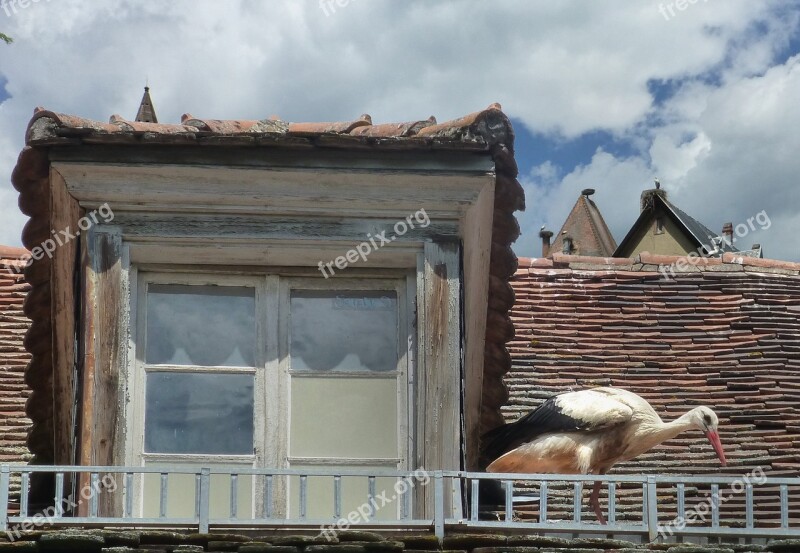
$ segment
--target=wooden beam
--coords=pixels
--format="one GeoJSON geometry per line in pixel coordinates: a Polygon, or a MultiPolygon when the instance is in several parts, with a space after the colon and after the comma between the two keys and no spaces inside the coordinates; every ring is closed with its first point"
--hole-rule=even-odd
{"type": "MultiPolygon", "coordinates": [[[[131,324],[126,318],[128,310],[127,274],[123,262],[121,233],[112,229],[100,231],[93,228],[83,234],[84,327],[83,331],[82,414],[80,434],[80,463],[88,465],[124,465],[124,441],[121,433],[123,417],[120,370],[126,366],[128,339],[124,332],[131,324]]],[[[99,493],[100,514],[120,512],[122,494],[99,493]]],[[[81,479],[81,490],[89,484],[86,480],[81,479]]]]}
{"type": "MultiPolygon", "coordinates": [[[[345,254],[356,245],[351,240],[337,243],[326,243],[322,241],[251,241],[247,242],[215,240],[197,241],[164,240],[150,242],[140,241],[130,242],[131,262],[139,264],[157,265],[162,264],[173,266],[178,264],[205,265],[211,267],[237,265],[263,267],[289,266],[318,268],[319,262],[328,263],[345,254]]],[[[416,261],[416,256],[422,249],[422,245],[394,243],[369,254],[366,262],[360,258],[343,270],[334,268],[337,276],[346,276],[356,269],[399,268],[414,268],[416,261]]]]}
{"type": "Polygon", "coordinates": [[[311,167],[328,170],[335,169],[379,169],[449,171],[484,173],[494,170],[494,161],[489,152],[428,150],[415,150],[412,155],[403,150],[383,151],[376,149],[366,151],[316,148],[289,148],[283,147],[269,148],[237,147],[215,148],[176,145],[166,148],[162,146],[111,145],[95,144],[91,148],[63,146],[50,149],[50,158],[55,161],[87,162],[113,164],[126,163],[160,164],[215,165],[249,167],[311,167]]]}
{"type": "Polygon", "coordinates": [[[439,172],[422,172],[292,169],[159,165],[109,165],[70,163],[57,163],[53,166],[64,178],[71,193],[86,207],[93,208],[107,203],[114,209],[121,205],[138,205],[154,212],[189,210],[199,213],[218,212],[223,209],[233,213],[259,213],[277,209],[288,212],[335,213],[339,210],[360,210],[364,213],[383,214],[387,217],[402,218],[422,208],[431,211],[451,213],[453,218],[460,218],[475,200],[485,184],[494,180],[490,173],[481,175],[439,172]]]}
{"type": "MultiPolygon", "coordinates": [[[[75,295],[75,284],[78,271],[77,260],[79,242],[71,239],[54,249],[51,267],[51,288],[52,292],[51,309],[52,330],[53,386],[54,464],[72,464],[76,462],[74,442],[75,423],[74,408],[76,401],[77,361],[75,344],[77,337],[76,333],[77,299],[75,295]]],[[[51,226],[61,241],[60,230],[70,235],[76,230],[81,211],[77,201],[68,192],[64,181],[57,172],[51,172],[50,202],[51,226]]]]}
{"type": "Polygon", "coordinates": [[[477,201],[467,213],[464,225],[464,309],[465,331],[465,365],[464,416],[465,421],[466,466],[467,470],[478,470],[482,403],[483,370],[489,286],[490,260],[492,237],[492,223],[494,208],[494,185],[484,187],[477,201]]]}
{"type": "MultiPolygon", "coordinates": [[[[418,425],[418,466],[430,471],[437,470],[459,470],[461,462],[461,384],[462,380],[461,331],[460,242],[425,243],[422,286],[418,291],[419,366],[418,397],[419,420],[418,425]]],[[[432,490],[422,490],[419,500],[423,503],[424,512],[429,513],[432,508],[432,490]]]]}
{"type": "Polygon", "coordinates": [[[419,221],[410,214],[398,220],[397,218],[335,217],[284,216],[268,215],[155,214],[123,212],[115,214],[112,224],[123,227],[123,238],[130,239],[148,237],[161,239],[179,237],[199,239],[282,239],[350,242],[354,246],[363,241],[373,250],[368,240],[373,239],[378,246],[382,243],[381,239],[391,242],[419,242],[436,238],[456,238],[459,234],[458,220],[432,220],[423,213],[419,213],[419,221]]]}

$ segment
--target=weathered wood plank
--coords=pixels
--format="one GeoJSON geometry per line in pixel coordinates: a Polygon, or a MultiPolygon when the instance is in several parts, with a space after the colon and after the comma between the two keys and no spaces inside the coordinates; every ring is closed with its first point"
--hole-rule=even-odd
{"type": "MultiPolygon", "coordinates": [[[[80,459],[82,464],[99,465],[123,465],[124,444],[120,434],[122,410],[121,406],[120,371],[126,362],[128,344],[125,330],[129,328],[129,322],[125,318],[128,312],[127,277],[123,270],[121,233],[91,229],[83,235],[86,254],[83,261],[85,286],[84,305],[85,309],[82,419],[80,442],[80,459]]],[[[98,503],[101,514],[120,512],[122,493],[112,494],[103,492],[99,494],[98,503]]],[[[82,479],[82,488],[89,483],[82,479]]]]}
{"type": "MultiPolygon", "coordinates": [[[[246,266],[318,267],[319,262],[328,263],[345,254],[356,246],[354,242],[328,243],[321,241],[288,241],[260,243],[253,241],[247,243],[213,240],[201,240],[191,243],[164,240],[151,242],[131,242],[131,262],[142,264],[179,264],[202,265],[218,267],[235,265],[246,266]]],[[[416,255],[421,250],[421,246],[395,243],[370,253],[365,262],[360,258],[343,270],[336,269],[336,275],[345,276],[358,269],[399,268],[411,268],[415,266],[416,255]]]]}
{"type": "Polygon", "coordinates": [[[71,193],[85,206],[98,206],[108,202],[112,209],[121,204],[145,206],[153,211],[194,210],[198,212],[214,212],[225,206],[248,214],[273,208],[297,209],[310,213],[333,212],[337,209],[362,209],[366,213],[390,213],[399,219],[422,208],[433,211],[447,211],[462,215],[476,199],[484,185],[492,180],[493,176],[485,174],[477,176],[454,173],[336,170],[338,171],[265,169],[160,165],[153,166],[131,165],[105,165],[58,163],[53,166],[64,178],[71,193]]]}
{"type": "MultiPolygon", "coordinates": [[[[75,283],[77,268],[78,241],[73,240],[64,243],[54,250],[51,268],[51,284],[52,296],[51,307],[53,372],[54,463],[67,465],[75,463],[74,436],[75,421],[73,409],[76,401],[77,363],[75,343],[77,338],[76,331],[77,299],[75,295],[75,283]]],[[[67,192],[65,181],[54,171],[51,177],[51,226],[57,233],[65,230],[69,236],[77,227],[77,222],[81,214],[78,202],[67,192]]]]}
{"type": "Polygon", "coordinates": [[[426,213],[419,213],[419,221],[410,214],[410,225],[407,219],[374,219],[341,217],[337,218],[313,217],[258,216],[244,215],[232,216],[185,214],[151,214],[124,212],[115,214],[112,224],[122,226],[124,238],[147,237],[224,238],[229,237],[241,239],[302,239],[351,241],[355,244],[363,241],[373,250],[370,239],[379,247],[382,243],[423,241],[438,238],[456,238],[459,234],[459,225],[457,220],[433,221],[426,217],[426,213]]]}
{"type": "Polygon", "coordinates": [[[322,169],[339,169],[348,168],[371,169],[389,168],[406,170],[457,171],[485,172],[493,170],[494,162],[488,152],[415,151],[413,157],[402,151],[349,151],[320,149],[260,148],[256,154],[252,148],[202,148],[176,145],[169,148],[126,145],[119,146],[99,144],[89,149],[64,147],[51,150],[50,155],[54,161],[76,161],[106,163],[184,164],[197,165],[214,165],[265,167],[314,167],[322,169]]]}
{"type": "MultiPolygon", "coordinates": [[[[460,243],[455,242],[426,243],[424,251],[424,286],[417,312],[423,311],[424,333],[420,340],[420,358],[424,358],[424,382],[420,382],[418,405],[422,410],[419,428],[421,432],[418,447],[424,449],[421,453],[421,466],[428,470],[456,470],[460,469],[461,449],[461,386],[462,376],[460,304],[461,300],[460,277],[460,243]]],[[[424,490],[425,511],[432,508],[432,490],[424,490]]]]}
{"type": "Polygon", "coordinates": [[[481,193],[476,203],[468,212],[465,220],[464,241],[464,309],[465,331],[465,382],[464,399],[465,439],[467,456],[466,465],[468,470],[478,470],[482,403],[483,367],[485,351],[485,342],[489,287],[490,259],[492,236],[492,223],[494,204],[494,186],[487,186],[481,193]]]}

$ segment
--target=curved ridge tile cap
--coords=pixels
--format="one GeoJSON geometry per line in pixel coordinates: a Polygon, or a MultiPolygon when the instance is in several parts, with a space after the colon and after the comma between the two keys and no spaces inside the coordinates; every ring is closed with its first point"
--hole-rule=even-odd
{"type": "Polygon", "coordinates": [[[124,118],[118,115],[111,115],[110,122],[117,127],[117,132],[151,133],[164,135],[185,134],[192,134],[198,132],[198,128],[186,125],[154,123],[131,121],[124,118]]]}
{"type": "Polygon", "coordinates": [[[63,138],[69,136],[94,133],[111,133],[118,132],[118,128],[114,125],[61,113],[57,113],[37,106],[26,130],[26,144],[63,138]]]}
{"type": "Polygon", "coordinates": [[[500,103],[493,103],[487,109],[453,120],[423,128],[417,134],[422,137],[473,140],[482,140],[490,145],[499,144],[505,144],[513,150],[514,133],[509,119],[503,112],[500,103]]]}
{"type": "Polygon", "coordinates": [[[288,129],[288,124],[278,119],[250,120],[228,120],[202,119],[196,118],[188,114],[184,114],[181,119],[183,124],[194,127],[202,131],[226,135],[232,134],[255,133],[275,133],[284,134],[288,129]]]}
{"type": "Polygon", "coordinates": [[[348,134],[358,127],[372,126],[372,117],[367,114],[363,114],[359,119],[349,122],[297,123],[289,123],[287,131],[291,134],[308,135],[331,134],[348,134]]]}
{"type": "Polygon", "coordinates": [[[375,125],[358,127],[352,130],[350,134],[354,136],[379,137],[384,137],[388,138],[395,137],[407,137],[416,136],[421,129],[437,124],[434,115],[426,120],[398,123],[390,123],[375,125]]]}

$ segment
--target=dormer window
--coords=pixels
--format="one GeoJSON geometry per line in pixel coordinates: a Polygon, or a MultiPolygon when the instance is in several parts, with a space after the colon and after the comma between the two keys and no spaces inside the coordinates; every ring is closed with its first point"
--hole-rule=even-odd
{"type": "Polygon", "coordinates": [[[562,253],[567,254],[571,254],[574,250],[573,244],[573,240],[570,236],[565,236],[562,241],[562,253]]]}
{"type": "MultiPolygon", "coordinates": [[[[34,269],[49,287],[33,323],[51,331],[52,356],[36,356],[37,391],[28,408],[35,425],[30,446],[39,464],[142,466],[153,472],[133,477],[134,494],[102,495],[99,513],[120,513],[125,506],[135,516],[166,511],[170,516],[194,513],[192,474],[160,473],[155,467],[193,466],[322,471],[332,467],[364,471],[477,469],[480,428],[500,420],[501,396],[482,393],[486,382],[499,387],[508,368],[504,332],[487,331],[487,320],[510,326],[506,289],[517,262],[510,248],[519,228],[512,213],[525,205],[513,158],[513,134],[508,120],[496,106],[445,124],[432,120],[373,126],[368,115],[352,122],[294,124],[276,120],[222,121],[187,118],[175,125],[113,118],[109,124],[37,110],[28,130],[28,147],[20,156],[22,203],[37,207],[25,242],[42,241],[38,233],[75,227],[83,214],[107,204],[115,218],[98,222],[34,269]]],[[[265,477],[243,475],[232,483],[211,480],[211,503],[221,510],[234,504],[240,514],[288,514],[297,508],[296,479],[276,475],[268,494],[265,477]]],[[[331,489],[308,479],[309,516],[331,519],[331,489]]],[[[424,489],[413,500],[417,515],[434,508],[424,489]]],[[[343,497],[362,502],[367,490],[342,490],[343,497]]]]}

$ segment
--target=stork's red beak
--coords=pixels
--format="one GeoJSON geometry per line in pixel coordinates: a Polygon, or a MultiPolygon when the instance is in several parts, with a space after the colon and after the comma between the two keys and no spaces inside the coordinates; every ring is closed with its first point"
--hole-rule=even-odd
{"type": "Polygon", "coordinates": [[[706,436],[714,449],[722,465],[722,466],[726,466],[727,463],[724,452],[718,433],[715,431],[710,430],[706,432],[706,436]]]}

